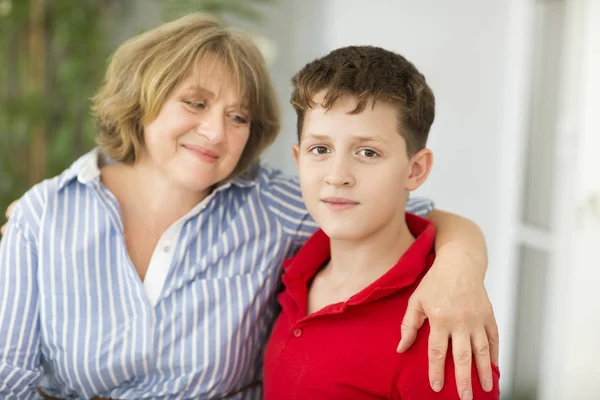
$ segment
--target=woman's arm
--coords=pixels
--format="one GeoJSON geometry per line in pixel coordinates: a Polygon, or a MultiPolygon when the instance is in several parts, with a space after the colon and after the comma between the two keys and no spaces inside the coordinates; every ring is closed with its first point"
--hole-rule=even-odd
{"type": "Polygon", "coordinates": [[[11,221],[6,227],[5,235],[0,241],[0,399],[8,398],[17,400],[38,398],[36,393],[37,383],[42,374],[40,363],[40,352],[38,295],[36,279],[37,263],[37,257],[34,243],[28,235],[27,228],[22,224],[19,210],[13,210],[11,221]]]}
{"type": "Polygon", "coordinates": [[[428,353],[430,386],[436,391],[440,391],[444,385],[445,362],[448,349],[448,340],[452,338],[454,366],[456,386],[462,400],[472,400],[471,362],[473,353],[481,385],[486,392],[492,390],[493,380],[490,361],[497,365],[498,361],[498,330],[491,305],[484,284],[484,278],[487,267],[487,255],[484,237],[478,227],[472,222],[459,216],[434,209],[429,216],[437,228],[436,245],[436,260],[411,298],[401,327],[402,337],[398,350],[402,352],[407,350],[415,340],[418,330],[428,318],[430,322],[431,330],[428,353]]]}

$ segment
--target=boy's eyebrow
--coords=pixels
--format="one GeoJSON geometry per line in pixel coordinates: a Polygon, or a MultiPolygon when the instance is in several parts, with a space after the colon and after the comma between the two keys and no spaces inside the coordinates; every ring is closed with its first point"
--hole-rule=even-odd
{"type": "Polygon", "coordinates": [[[353,139],[360,143],[371,142],[383,141],[383,138],[379,136],[370,136],[352,135],[353,139]]]}
{"type": "Polygon", "coordinates": [[[326,141],[330,140],[330,137],[326,135],[314,134],[309,132],[302,136],[304,136],[304,137],[319,141],[326,141]]]}
{"type": "MultiPolygon", "coordinates": [[[[380,141],[384,141],[382,137],[376,136],[375,136],[352,135],[352,139],[357,142],[362,143],[375,142],[380,141]]],[[[319,134],[315,134],[308,132],[307,134],[306,132],[306,137],[315,140],[322,141],[326,141],[331,139],[330,136],[326,135],[319,134]]]]}

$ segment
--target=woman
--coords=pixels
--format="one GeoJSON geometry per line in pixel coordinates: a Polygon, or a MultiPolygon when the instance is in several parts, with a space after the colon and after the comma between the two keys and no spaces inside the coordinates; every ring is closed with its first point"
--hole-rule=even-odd
{"type": "MultiPolygon", "coordinates": [[[[262,151],[275,139],[279,129],[279,111],[265,64],[256,47],[245,35],[225,28],[206,16],[192,15],[155,28],[124,43],[113,55],[103,86],[93,100],[93,112],[97,122],[99,148],[83,156],[59,176],[39,184],[26,193],[14,209],[0,248],[0,398],[34,399],[37,387],[45,398],[75,398],[108,397],[118,399],[260,397],[261,355],[276,309],[274,296],[279,286],[280,266],[316,229],[303,204],[297,182],[255,162],[262,151]]],[[[486,321],[474,316],[484,310],[495,328],[482,281],[485,263],[475,263],[455,254],[485,250],[471,225],[454,216],[442,215],[436,222],[440,227],[438,260],[415,299],[413,317],[439,305],[445,315],[460,315],[459,321],[441,317],[430,322],[444,339],[459,326],[466,326],[463,338],[485,330],[486,321]],[[480,309],[466,309],[465,304],[483,303],[480,309]],[[450,288],[440,294],[439,282],[450,288]]],[[[429,205],[413,201],[409,210],[423,214],[430,210],[429,205]]],[[[407,318],[408,338],[423,319],[407,318]]],[[[432,367],[438,383],[443,376],[432,367]]],[[[469,339],[463,351],[471,353],[469,339]]],[[[487,338],[475,344],[487,346],[487,338]]]]}

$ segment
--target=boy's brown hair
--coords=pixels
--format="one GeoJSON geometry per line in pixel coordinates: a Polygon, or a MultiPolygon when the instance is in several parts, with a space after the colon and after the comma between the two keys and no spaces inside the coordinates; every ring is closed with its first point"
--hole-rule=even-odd
{"type": "Polygon", "coordinates": [[[101,151],[115,161],[133,165],[139,158],[143,143],[143,127],[154,119],[173,89],[188,77],[196,78],[200,68],[204,71],[215,67],[215,59],[230,69],[232,74],[231,80],[237,85],[242,106],[249,111],[251,122],[250,136],[239,161],[231,177],[243,172],[258,158],[261,153],[276,137],[280,128],[280,117],[278,103],[265,62],[257,47],[247,35],[225,27],[211,17],[199,13],[189,15],[162,25],[130,39],[120,46],[112,56],[103,85],[92,99],[92,111],[95,117],[98,131],[97,138],[101,151]]]}
{"type": "Polygon", "coordinates": [[[290,100],[297,113],[298,142],[300,140],[306,110],[317,106],[313,100],[318,93],[325,91],[322,107],[329,109],[341,96],[350,95],[357,98],[357,106],[350,114],[357,114],[363,111],[367,104],[374,106],[377,101],[389,102],[397,107],[399,132],[406,142],[408,154],[412,155],[425,147],[430,129],[435,117],[435,98],[424,77],[410,62],[400,55],[378,47],[368,46],[352,46],[337,49],[325,56],[309,63],[292,78],[294,89],[290,100]]]}

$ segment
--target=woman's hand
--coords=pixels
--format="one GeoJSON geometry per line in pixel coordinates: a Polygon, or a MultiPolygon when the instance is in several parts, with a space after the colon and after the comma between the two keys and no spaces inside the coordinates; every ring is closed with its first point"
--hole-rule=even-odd
{"type": "MultiPolygon", "coordinates": [[[[5,213],[7,220],[9,219],[12,211],[15,205],[17,204],[18,200],[16,200],[9,205],[5,213]]],[[[0,234],[4,234],[6,229],[7,223],[4,223],[0,228],[0,234]]]]}
{"type": "Polygon", "coordinates": [[[398,350],[402,352],[408,349],[416,339],[418,330],[428,318],[431,328],[429,340],[429,374],[431,386],[434,391],[440,391],[444,384],[444,368],[450,339],[452,339],[452,354],[455,366],[455,377],[459,394],[462,400],[472,400],[471,368],[473,354],[482,388],[486,391],[492,391],[492,371],[490,363],[498,364],[499,343],[498,330],[493,311],[484,283],[484,278],[487,267],[487,255],[484,238],[478,227],[470,221],[461,217],[434,209],[430,217],[437,227],[436,244],[436,260],[410,299],[401,327],[402,335],[398,350]]]}

